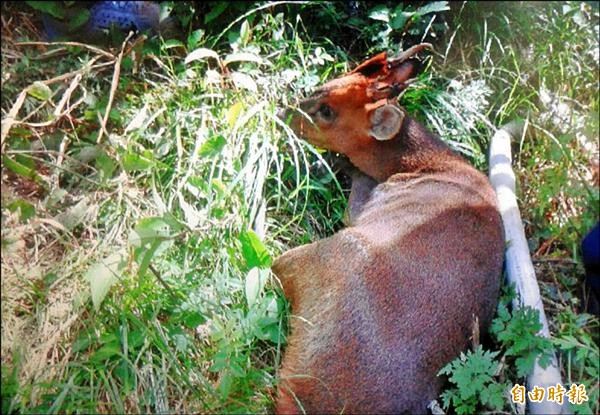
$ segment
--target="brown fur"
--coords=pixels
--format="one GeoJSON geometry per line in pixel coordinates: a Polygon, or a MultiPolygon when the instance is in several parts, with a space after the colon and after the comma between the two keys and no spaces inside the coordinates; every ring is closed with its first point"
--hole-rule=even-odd
{"type": "Polygon", "coordinates": [[[503,233],[494,193],[485,177],[409,116],[405,117],[398,134],[388,141],[379,141],[370,136],[370,111],[381,105],[389,105],[385,100],[397,93],[413,70],[410,62],[394,64],[381,54],[366,62],[346,76],[327,83],[301,106],[313,118],[311,123],[296,112],[291,119],[291,126],[310,142],[347,155],[360,172],[351,196],[350,226],[329,238],[293,249],[276,259],[273,268],[292,307],[291,332],[280,373],[279,397],[276,408],[277,413],[378,413],[425,412],[429,401],[438,397],[440,382],[436,372],[467,347],[474,317],[486,326],[493,316],[499,289],[503,255],[503,233]],[[314,113],[325,102],[336,114],[334,122],[322,122],[314,113]]]}

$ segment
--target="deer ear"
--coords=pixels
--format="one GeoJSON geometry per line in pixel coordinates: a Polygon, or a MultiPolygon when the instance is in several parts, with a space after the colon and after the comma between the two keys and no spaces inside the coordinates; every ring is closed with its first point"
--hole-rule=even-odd
{"type": "Polygon", "coordinates": [[[371,111],[369,118],[370,120],[370,134],[376,139],[380,141],[390,140],[398,134],[402,126],[405,116],[404,112],[394,105],[389,104],[385,104],[371,111]]]}
{"type": "Polygon", "coordinates": [[[368,78],[387,73],[387,52],[382,52],[363,62],[354,69],[349,73],[360,73],[368,78]]]}

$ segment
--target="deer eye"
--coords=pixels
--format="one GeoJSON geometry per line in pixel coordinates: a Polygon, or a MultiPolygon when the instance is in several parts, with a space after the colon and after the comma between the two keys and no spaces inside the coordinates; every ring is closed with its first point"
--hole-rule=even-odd
{"type": "Polygon", "coordinates": [[[316,113],[321,119],[327,122],[332,122],[335,117],[335,113],[332,109],[331,107],[326,104],[322,104],[319,108],[316,113]]]}

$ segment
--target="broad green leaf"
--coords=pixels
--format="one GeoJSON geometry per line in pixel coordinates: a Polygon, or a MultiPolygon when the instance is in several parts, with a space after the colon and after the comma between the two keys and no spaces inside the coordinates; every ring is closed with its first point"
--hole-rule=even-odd
{"type": "Polygon", "coordinates": [[[426,14],[439,12],[443,11],[450,10],[450,8],[447,1],[436,1],[425,4],[424,6],[418,8],[415,12],[415,16],[422,16],[426,14]]]}
{"type": "Polygon", "coordinates": [[[35,81],[27,90],[28,94],[41,101],[45,101],[49,99],[52,95],[52,90],[47,85],[40,81],[35,81]]]}
{"type": "Polygon", "coordinates": [[[384,5],[376,5],[369,13],[369,18],[385,22],[389,22],[389,9],[384,5]]]}
{"type": "Polygon", "coordinates": [[[183,318],[183,322],[185,326],[191,329],[194,329],[205,322],[206,318],[201,314],[197,312],[186,312],[183,318]]]}
{"type": "Polygon", "coordinates": [[[108,343],[99,349],[90,357],[90,361],[97,364],[121,355],[121,350],[119,345],[114,343],[108,343]]]}
{"type": "Polygon", "coordinates": [[[125,393],[131,392],[133,390],[135,383],[135,376],[129,362],[123,358],[115,369],[114,372],[117,378],[119,379],[122,386],[122,392],[125,393]]]}
{"type": "Polygon", "coordinates": [[[90,16],[90,11],[86,9],[82,9],[77,11],[74,16],[70,19],[69,20],[68,26],[70,31],[72,31],[80,27],[85,24],[88,20],[90,16]]]}
{"type": "Polygon", "coordinates": [[[245,19],[240,28],[239,38],[242,46],[246,46],[249,43],[251,36],[252,31],[251,30],[250,25],[247,19],[245,19]]]}
{"type": "Polygon", "coordinates": [[[184,43],[179,40],[175,39],[170,39],[166,41],[161,46],[163,50],[166,50],[179,47],[184,48],[186,48],[185,47],[184,43]]]}
{"type": "Polygon", "coordinates": [[[85,274],[85,277],[90,283],[92,301],[97,312],[98,311],[102,302],[106,296],[109,290],[118,280],[122,271],[125,267],[125,260],[123,254],[119,252],[110,255],[91,266],[85,274]]]}
{"type": "Polygon", "coordinates": [[[262,291],[264,287],[269,275],[269,271],[265,269],[260,269],[256,267],[253,267],[246,276],[245,283],[245,294],[249,309],[254,305],[258,297],[262,291]]]}
{"type": "Polygon", "coordinates": [[[229,2],[223,1],[221,1],[216,4],[211,10],[211,11],[204,16],[204,22],[205,24],[209,23],[218,17],[226,10],[229,5],[229,2]]]}
{"type": "Polygon", "coordinates": [[[163,238],[169,236],[169,226],[161,217],[148,217],[140,220],[134,228],[134,234],[130,234],[129,242],[135,246],[142,246],[149,243],[158,238],[163,238]]]}
{"type": "Polygon", "coordinates": [[[17,174],[21,176],[26,177],[32,179],[36,183],[46,189],[47,185],[37,173],[36,171],[31,168],[26,166],[19,162],[10,158],[7,156],[2,156],[2,165],[17,174]]]}
{"type": "Polygon", "coordinates": [[[199,29],[194,31],[188,36],[187,41],[187,46],[188,50],[193,50],[198,44],[202,38],[204,36],[205,32],[203,29],[199,29]]]}
{"type": "Polygon", "coordinates": [[[213,157],[219,154],[222,150],[226,144],[226,139],[222,135],[218,135],[210,138],[200,147],[199,151],[199,155],[204,158],[205,157],[213,157]]]}
{"type": "Polygon", "coordinates": [[[276,322],[271,324],[265,325],[260,328],[260,332],[256,336],[262,340],[266,340],[271,342],[275,344],[286,344],[286,340],[284,335],[281,331],[280,327],[279,322],[276,322]]]}
{"type": "Polygon", "coordinates": [[[138,274],[139,278],[144,276],[152,260],[156,255],[156,253],[162,242],[160,239],[156,239],[151,242],[150,247],[144,250],[140,250],[142,254],[141,261],[139,255],[135,257],[139,265],[138,274]]]}
{"type": "Polygon", "coordinates": [[[242,103],[238,101],[227,109],[226,118],[228,122],[229,128],[233,128],[243,109],[243,105],[242,103]]]}
{"type": "Polygon", "coordinates": [[[36,10],[49,14],[58,19],[62,19],[64,16],[64,9],[60,1],[25,1],[29,6],[36,10]]]}
{"type": "Polygon", "coordinates": [[[222,370],[226,367],[228,366],[229,358],[229,356],[226,350],[221,349],[214,355],[213,359],[213,363],[209,368],[208,370],[212,372],[218,372],[222,370]]]}
{"type": "MultiPolygon", "coordinates": [[[[30,129],[20,126],[13,126],[10,131],[10,135],[11,137],[15,137],[23,139],[27,139],[31,137],[32,133],[30,129]]],[[[12,141],[10,144],[11,148],[13,147],[12,141]]],[[[26,141],[24,141],[28,143],[30,142],[26,141]]]]}
{"type": "Polygon", "coordinates": [[[412,13],[406,12],[401,12],[394,15],[390,22],[390,27],[394,30],[401,30],[406,24],[406,23],[412,15],[412,13]]]}
{"type": "Polygon", "coordinates": [[[142,127],[144,123],[148,117],[147,115],[148,111],[148,104],[145,104],[136,114],[126,127],[125,132],[136,130],[142,127]]]}
{"type": "Polygon", "coordinates": [[[203,60],[207,58],[213,58],[219,61],[219,55],[213,50],[205,48],[198,48],[188,54],[184,61],[185,64],[198,60],[203,60]]]}
{"type": "Polygon", "coordinates": [[[20,219],[21,223],[27,222],[31,218],[35,216],[35,209],[33,205],[26,201],[22,199],[17,199],[9,203],[5,206],[12,212],[19,211],[20,219]]]}
{"type": "Polygon", "coordinates": [[[256,267],[270,267],[272,260],[261,240],[254,231],[248,230],[240,235],[240,241],[242,245],[242,254],[249,268],[256,267]]]}
{"type": "Polygon", "coordinates": [[[108,179],[112,178],[114,172],[117,166],[117,165],[109,155],[105,151],[101,150],[96,159],[95,164],[98,170],[102,173],[101,176],[104,179],[108,179]]]}
{"type": "Polygon", "coordinates": [[[220,180],[217,178],[215,178],[211,180],[211,186],[212,190],[216,192],[219,198],[220,197],[224,197],[226,194],[227,190],[227,186],[220,180]]]}
{"type": "Polygon", "coordinates": [[[179,192],[178,197],[179,205],[184,214],[185,222],[190,229],[194,229],[204,218],[204,213],[196,209],[193,205],[186,202],[182,194],[179,192]]]}
{"type": "Polygon", "coordinates": [[[176,350],[179,352],[186,352],[189,347],[191,342],[190,341],[187,335],[179,333],[172,335],[172,338],[175,345],[176,350]]]}
{"type": "Polygon", "coordinates": [[[218,388],[220,392],[222,398],[224,399],[228,397],[231,390],[232,383],[233,379],[233,375],[231,374],[230,370],[226,369],[221,372],[221,375],[218,388]]]}
{"type": "Polygon", "coordinates": [[[129,172],[137,170],[141,170],[141,171],[150,169],[155,164],[153,160],[136,153],[129,152],[124,155],[122,159],[123,167],[125,171],[129,172]]]}
{"type": "Polygon", "coordinates": [[[237,88],[244,89],[248,90],[252,92],[257,92],[257,85],[253,78],[245,73],[237,72],[231,72],[230,76],[234,84],[237,88]]]}
{"type": "Polygon", "coordinates": [[[234,62],[253,62],[259,64],[264,64],[265,62],[261,57],[253,53],[247,52],[234,52],[234,53],[227,55],[223,62],[225,66],[234,62]]]}
{"type": "Polygon", "coordinates": [[[168,224],[161,218],[155,217],[141,219],[136,226],[131,232],[129,236],[129,243],[135,247],[134,252],[134,260],[139,264],[138,274],[140,277],[144,275],[152,260],[154,258],[162,253],[172,246],[173,242],[171,238],[171,230],[168,224]]]}

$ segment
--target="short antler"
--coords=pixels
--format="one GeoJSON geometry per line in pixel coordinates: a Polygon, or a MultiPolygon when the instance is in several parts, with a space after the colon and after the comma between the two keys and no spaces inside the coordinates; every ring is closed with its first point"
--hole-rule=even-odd
{"type": "Polygon", "coordinates": [[[423,43],[412,46],[408,50],[404,51],[397,57],[388,59],[388,67],[391,68],[398,66],[416,55],[420,52],[426,49],[433,50],[433,46],[428,43],[423,43]]]}

